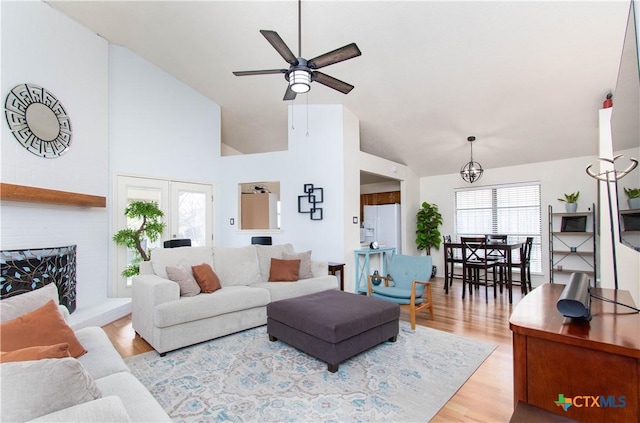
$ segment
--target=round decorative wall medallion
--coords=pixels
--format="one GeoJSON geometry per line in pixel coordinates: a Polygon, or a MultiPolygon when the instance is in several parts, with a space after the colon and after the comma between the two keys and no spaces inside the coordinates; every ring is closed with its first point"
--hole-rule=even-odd
{"type": "Polygon", "coordinates": [[[71,143],[72,132],[70,119],[60,101],[49,90],[34,84],[20,84],[13,88],[7,96],[5,104],[5,116],[13,135],[22,146],[33,154],[46,158],[55,158],[61,156],[68,151],[71,143]]]}

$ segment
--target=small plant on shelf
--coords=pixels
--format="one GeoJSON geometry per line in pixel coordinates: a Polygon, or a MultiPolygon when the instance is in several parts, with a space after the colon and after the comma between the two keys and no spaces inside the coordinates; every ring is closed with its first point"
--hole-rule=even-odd
{"type": "Polygon", "coordinates": [[[640,198],[640,189],[638,188],[626,188],[625,186],[624,191],[625,193],[629,199],[638,198],[640,198]]]}
{"type": "Polygon", "coordinates": [[[625,186],[624,191],[628,198],[628,202],[630,210],[631,209],[640,209],[640,188],[626,188],[625,186]]]}
{"type": "Polygon", "coordinates": [[[139,274],[139,262],[150,260],[150,253],[146,247],[147,240],[152,242],[158,240],[167,225],[160,219],[165,215],[159,208],[157,203],[152,201],[132,201],[125,209],[124,214],[137,225],[139,222],[139,227],[123,229],[117,232],[112,238],[116,244],[125,246],[134,253],[130,264],[123,270],[122,276],[127,277],[131,277],[139,274]]]}
{"type": "Polygon", "coordinates": [[[577,192],[569,194],[564,193],[564,198],[558,198],[559,201],[565,202],[565,207],[567,212],[570,213],[575,213],[577,209],[577,201],[579,197],[580,193],[578,190],[577,192]]]}
{"type": "Polygon", "coordinates": [[[558,200],[563,202],[570,203],[576,203],[579,197],[580,193],[578,190],[577,192],[569,194],[564,193],[564,198],[558,198],[558,200]]]}

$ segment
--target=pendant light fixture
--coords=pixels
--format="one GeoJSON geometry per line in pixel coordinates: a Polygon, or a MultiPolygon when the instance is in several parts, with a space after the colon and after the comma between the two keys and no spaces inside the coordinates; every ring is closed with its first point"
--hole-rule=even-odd
{"type": "Polygon", "coordinates": [[[484,171],[480,163],[473,161],[473,149],[472,145],[476,138],[475,136],[470,136],[466,139],[470,142],[471,152],[470,161],[464,165],[461,169],[460,173],[463,180],[469,183],[472,183],[480,179],[484,171]]]}

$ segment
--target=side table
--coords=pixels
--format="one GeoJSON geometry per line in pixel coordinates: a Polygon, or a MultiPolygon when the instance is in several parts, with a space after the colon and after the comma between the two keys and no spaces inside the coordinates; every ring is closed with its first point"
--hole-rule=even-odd
{"type": "Polygon", "coordinates": [[[368,276],[371,274],[370,269],[370,256],[378,256],[380,261],[379,263],[381,268],[380,274],[384,276],[387,274],[386,270],[392,258],[395,254],[396,250],[394,247],[385,247],[387,248],[372,249],[368,248],[356,250],[354,251],[355,257],[355,293],[361,293],[368,294],[368,276]]]}
{"type": "Polygon", "coordinates": [[[328,271],[330,275],[336,275],[336,272],[340,272],[340,276],[339,278],[340,284],[340,290],[344,292],[344,268],[345,264],[343,263],[332,262],[328,262],[328,271]]]}

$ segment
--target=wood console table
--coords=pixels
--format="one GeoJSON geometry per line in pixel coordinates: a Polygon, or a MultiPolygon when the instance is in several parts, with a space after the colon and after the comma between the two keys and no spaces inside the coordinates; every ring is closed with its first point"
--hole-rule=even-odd
{"type": "MultiPolygon", "coordinates": [[[[522,299],[516,307],[510,319],[510,327],[513,333],[514,405],[521,401],[572,419],[585,422],[640,422],[640,315],[628,308],[593,299],[591,307],[592,318],[590,322],[566,318],[557,311],[556,303],[565,285],[558,284],[544,284],[522,299]],[[555,403],[561,394],[573,400],[573,404],[565,411],[555,403]],[[591,397],[601,397],[597,401],[591,397]]],[[[628,305],[635,306],[629,291],[606,289],[594,289],[594,293],[628,305]]]]}

